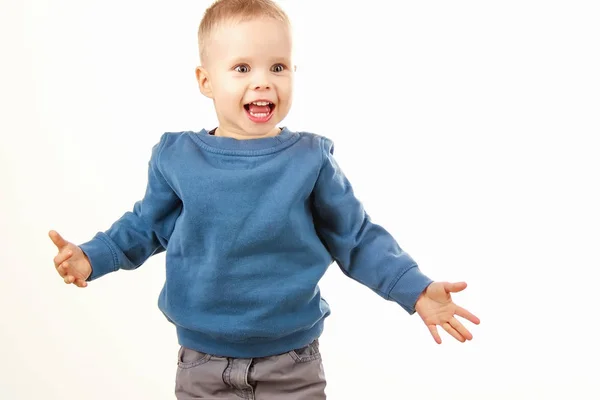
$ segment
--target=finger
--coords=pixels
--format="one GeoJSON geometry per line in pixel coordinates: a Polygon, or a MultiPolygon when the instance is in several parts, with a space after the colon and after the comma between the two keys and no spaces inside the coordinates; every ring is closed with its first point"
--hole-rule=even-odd
{"type": "Polygon", "coordinates": [[[67,269],[65,268],[62,265],[57,268],[57,272],[58,272],[60,276],[64,278],[67,274],[67,269]]]}
{"type": "Polygon", "coordinates": [[[49,237],[59,250],[66,246],[68,243],[67,241],[63,239],[61,235],[57,232],[53,230],[49,232],[49,237]]]}
{"type": "Polygon", "coordinates": [[[81,288],[87,287],[87,282],[79,278],[74,281],[75,285],[81,288]]]}
{"type": "Polygon", "coordinates": [[[473,314],[467,310],[461,307],[457,306],[456,309],[455,313],[459,316],[468,320],[473,323],[477,325],[480,323],[480,319],[473,314]]]}
{"type": "Polygon", "coordinates": [[[446,332],[450,334],[452,336],[457,340],[461,342],[465,342],[465,338],[455,329],[447,322],[444,322],[442,326],[446,332]]]}
{"type": "Polygon", "coordinates": [[[441,338],[437,330],[437,328],[435,324],[433,325],[428,325],[428,328],[432,336],[436,343],[441,344],[442,342],[441,338]]]}
{"type": "Polygon", "coordinates": [[[452,318],[449,322],[452,327],[463,337],[467,340],[472,340],[473,336],[472,335],[456,318],[452,318]]]}
{"type": "Polygon", "coordinates": [[[73,254],[74,253],[70,250],[60,252],[54,259],[54,262],[55,266],[58,266],[70,258],[73,254]]]}
{"type": "Polygon", "coordinates": [[[75,279],[74,277],[70,275],[66,275],[64,278],[64,282],[67,284],[69,284],[73,283],[75,279]]]}
{"type": "Polygon", "coordinates": [[[451,293],[449,292],[454,293],[459,292],[465,289],[467,286],[466,282],[458,282],[454,283],[446,282],[444,284],[444,288],[446,292],[451,293]]]}
{"type": "Polygon", "coordinates": [[[60,265],[59,266],[57,269],[58,272],[63,278],[67,276],[69,271],[69,263],[67,262],[65,262],[60,265]]]}

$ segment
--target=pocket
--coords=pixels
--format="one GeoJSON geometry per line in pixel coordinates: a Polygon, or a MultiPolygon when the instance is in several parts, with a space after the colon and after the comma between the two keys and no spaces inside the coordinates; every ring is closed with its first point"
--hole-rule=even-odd
{"type": "Polygon", "coordinates": [[[211,360],[211,355],[188,348],[181,346],[178,353],[178,367],[184,369],[192,368],[206,363],[211,360]]]}
{"type": "Polygon", "coordinates": [[[318,339],[310,344],[304,347],[290,351],[288,354],[293,358],[296,363],[303,363],[317,360],[321,360],[321,356],[318,339]]]}

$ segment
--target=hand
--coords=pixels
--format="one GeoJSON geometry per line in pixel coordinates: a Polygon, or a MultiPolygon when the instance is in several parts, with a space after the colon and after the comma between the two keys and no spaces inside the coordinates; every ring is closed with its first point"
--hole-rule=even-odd
{"type": "Polygon", "coordinates": [[[442,282],[432,282],[420,296],[417,301],[415,307],[417,312],[427,326],[434,339],[440,345],[442,341],[437,330],[437,325],[442,326],[448,333],[459,341],[464,342],[473,338],[472,334],[455,318],[455,314],[466,319],[475,324],[479,324],[480,320],[474,315],[465,309],[452,302],[450,293],[456,293],[464,290],[468,285],[464,282],[456,283],[442,282]]]}
{"type": "Polygon", "coordinates": [[[64,278],[65,283],[69,284],[73,283],[77,286],[82,288],[87,286],[86,279],[91,275],[92,269],[90,262],[84,252],[77,246],[65,240],[55,231],[50,231],[49,236],[58,249],[59,253],[54,259],[55,266],[60,276],[64,278]]]}

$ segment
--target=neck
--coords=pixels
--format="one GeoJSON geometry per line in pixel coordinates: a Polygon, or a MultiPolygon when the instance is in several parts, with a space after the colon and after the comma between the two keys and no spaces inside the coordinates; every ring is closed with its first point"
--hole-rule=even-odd
{"type": "Polygon", "coordinates": [[[250,134],[246,132],[229,130],[220,126],[216,130],[214,134],[216,136],[233,138],[239,140],[245,140],[258,139],[272,137],[279,135],[282,129],[275,127],[271,130],[265,133],[254,134],[250,134]]]}

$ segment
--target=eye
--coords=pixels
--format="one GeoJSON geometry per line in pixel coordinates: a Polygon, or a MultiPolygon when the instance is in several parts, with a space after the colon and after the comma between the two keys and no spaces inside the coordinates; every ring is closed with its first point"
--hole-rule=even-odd
{"type": "Polygon", "coordinates": [[[286,66],[282,64],[276,64],[272,66],[271,70],[274,72],[283,72],[286,68],[286,66]]]}
{"type": "Polygon", "coordinates": [[[248,65],[244,64],[240,64],[242,65],[238,65],[235,67],[234,68],[235,71],[241,73],[245,73],[249,72],[250,69],[248,65]]]}

